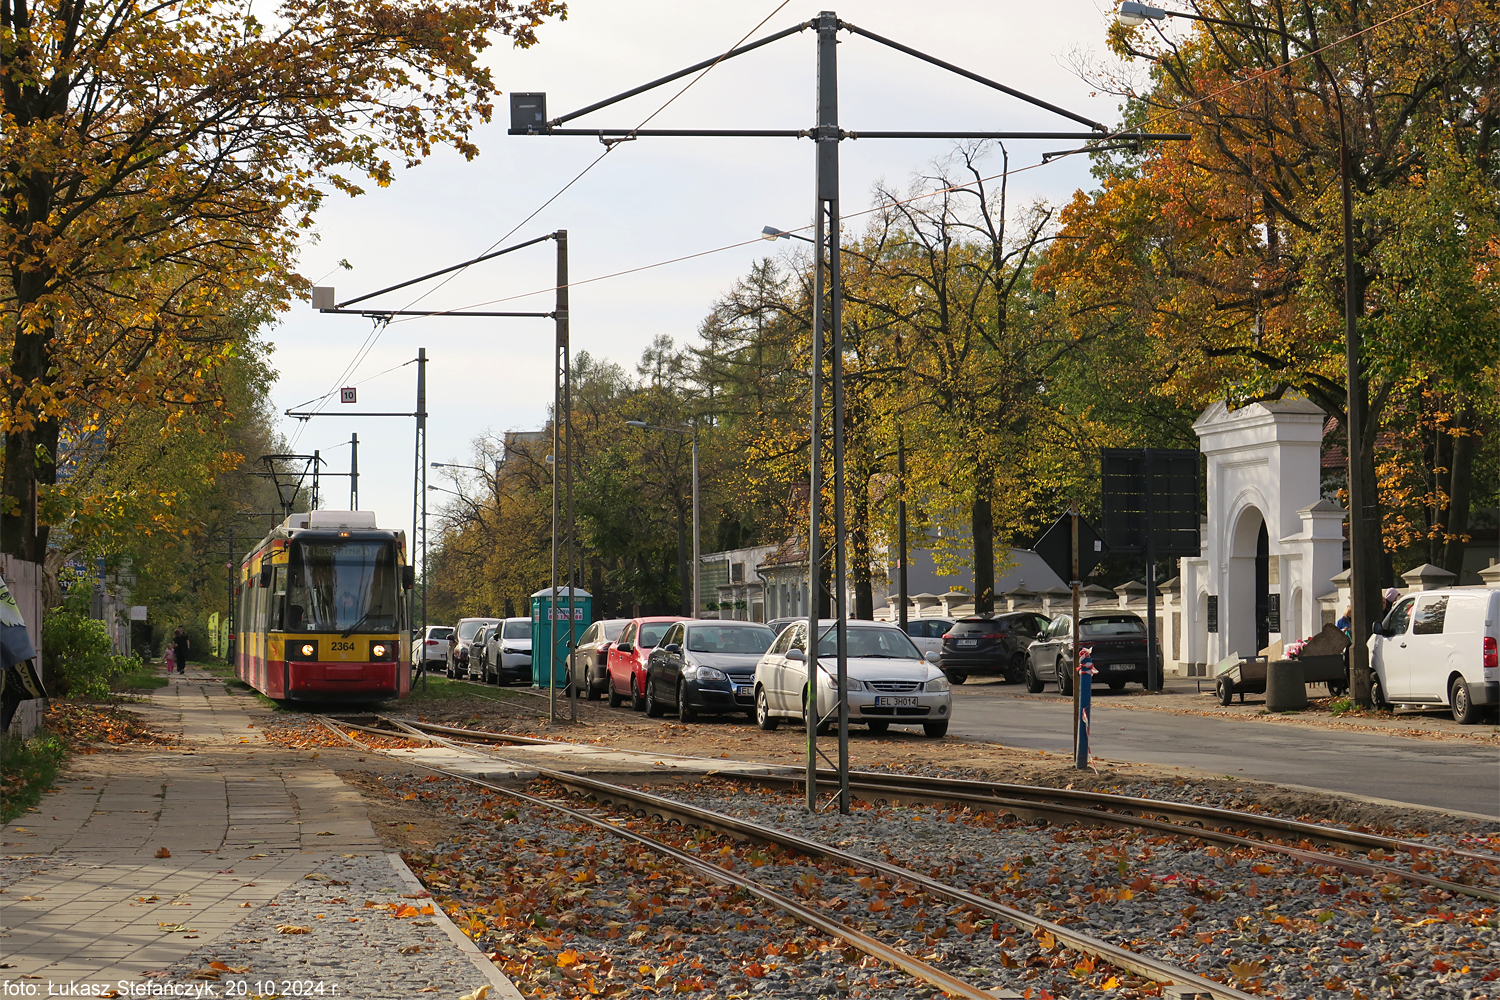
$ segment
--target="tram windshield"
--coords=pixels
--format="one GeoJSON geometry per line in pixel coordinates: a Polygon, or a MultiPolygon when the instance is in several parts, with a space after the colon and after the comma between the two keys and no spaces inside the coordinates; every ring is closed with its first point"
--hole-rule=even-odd
{"type": "Polygon", "coordinates": [[[291,579],[287,599],[287,629],[291,631],[388,632],[399,629],[399,575],[394,544],[387,541],[350,541],[340,542],[293,542],[291,557],[291,579]]]}

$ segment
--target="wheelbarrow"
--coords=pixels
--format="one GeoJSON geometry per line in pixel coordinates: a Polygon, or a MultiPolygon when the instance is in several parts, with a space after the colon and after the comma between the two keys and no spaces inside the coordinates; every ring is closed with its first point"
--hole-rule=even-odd
{"type": "Polygon", "coordinates": [[[1223,660],[1215,682],[1215,692],[1221,704],[1228,707],[1237,693],[1242,704],[1246,693],[1264,694],[1266,690],[1266,679],[1268,660],[1266,656],[1241,657],[1227,666],[1223,660]]]}

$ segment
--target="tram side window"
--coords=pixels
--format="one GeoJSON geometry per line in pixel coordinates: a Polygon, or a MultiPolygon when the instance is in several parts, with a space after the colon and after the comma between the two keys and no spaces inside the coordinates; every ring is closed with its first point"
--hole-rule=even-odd
{"type": "Polygon", "coordinates": [[[285,622],[287,586],[287,568],[283,566],[274,568],[269,613],[269,631],[282,631],[295,625],[285,622]]]}

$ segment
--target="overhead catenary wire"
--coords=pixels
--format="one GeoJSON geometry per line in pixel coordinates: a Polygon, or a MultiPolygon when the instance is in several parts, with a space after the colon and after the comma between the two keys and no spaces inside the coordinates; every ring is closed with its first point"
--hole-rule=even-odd
{"type": "MultiPolygon", "coordinates": [[[[1089,141],[1072,153],[1089,153],[1099,146],[1117,141],[1120,136],[1172,118],[1235,90],[1261,81],[1266,78],[1435,4],[1438,0],[1424,0],[1420,3],[1288,60],[1226,85],[1185,104],[1153,114],[1133,129],[1113,132],[1089,141]]],[[[570,288],[630,275],[759,243],[763,237],[757,237],[570,282],[570,288]]],[[[907,198],[887,201],[861,211],[844,214],[845,221],[965,189],[975,181],[932,189],[907,198]]],[[[459,312],[555,292],[556,286],[542,288],[460,306],[443,312],[459,312]]],[[[1054,156],[980,178],[977,183],[986,183],[1019,175],[1045,166],[1063,157],[1054,156]]],[[[814,227],[808,225],[782,231],[788,233],[801,233],[814,227]]],[[[396,319],[393,324],[408,321],[396,319]]]]}
{"type": "MultiPolygon", "coordinates": [[[[620,143],[607,143],[605,150],[538,207],[490,245],[478,256],[483,257],[513,235],[551,205],[608,156],[620,143]]],[[[642,128],[656,117],[717,66],[728,52],[736,48],[792,1],[782,0],[778,5],[750,29],[728,50],[686,84],[640,123],[636,128],[642,128]]],[[[340,376],[339,381],[349,376],[373,349],[391,319],[387,318],[376,322],[367,338],[356,351],[355,358],[340,376]]],[[[409,309],[443,287],[467,268],[460,268],[429,289],[410,301],[403,309],[409,309]]],[[[326,401],[338,388],[338,384],[321,398],[326,401]]],[[[300,436],[300,428],[293,438],[293,444],[300,436]]]]}

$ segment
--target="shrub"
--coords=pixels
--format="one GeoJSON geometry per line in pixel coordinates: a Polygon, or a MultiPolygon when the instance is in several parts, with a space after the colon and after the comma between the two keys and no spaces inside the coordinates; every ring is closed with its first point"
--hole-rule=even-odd
{"type": "Polygon", "coordinates": [[[108,698],[112,680],[118,675],[140,669],[142,664],[135,658],[115,655],[104,623],[72,610],[58,608],[44,616],[42,632],[43,654],[47,676],[57,688],[52,695],[101,700],[108,698]]]}

